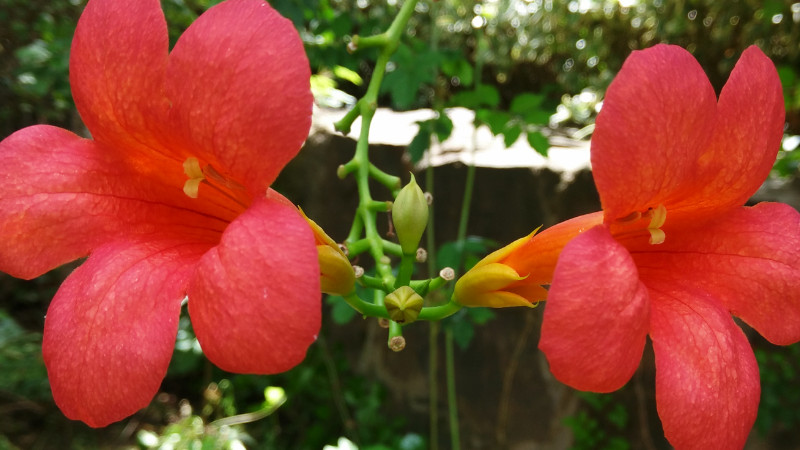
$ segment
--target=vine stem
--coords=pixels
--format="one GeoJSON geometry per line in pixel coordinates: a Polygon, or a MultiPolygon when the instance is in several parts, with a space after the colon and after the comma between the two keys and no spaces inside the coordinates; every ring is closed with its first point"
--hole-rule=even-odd
{"type": "MultiPolygon", "coordinates": [[[[454,345],[451,327],[447,327],[445,333],[446,376],[448,397],[448,405],[451,446],[452,450],[460,450],[459,423],[455,381],[454,345]]],[[[467,172],[457,235],[457,241],[462,245],[461,250],[458,254],[458,263],[455,268],[456,271],[460,270],[463,263],[464,249],[464,242],[466,238],[468,224],[475,181],[476,168],[472,160],[467,166],[467,172]]],[[[478,31],[478,51],[475,58],[475,84],[476,90],[479,86],[483,63],[480,51],[484,38],[483,33],[478,31]]],[[[472,138],[472,146],[470,150],[471,156],[474,152],[477,140],[477,127],[472,138]]]]}
{"type": "Polygon", "coordinates": [[[452,328],[448,327],[445,331],[445,345],[446,353],[445,357],[446,361],[447,393],[449,408],[449,422],[451,446],[452,450],[460,450],[459,422],[455,378],[455,370],[453,337],[452,328]]]}
{"type": "Polygon", "coordinates": [[[408,0],[403,5],[388,30],[380,35],[366,38],[354,39],[353,43],[357,46],[378,45],[382,47],[365,95],[357,103],[356,107],[334,126],[339,130],[349,130],[355,118],[360,115],[362,119],[361,128],[353,160],[345,165],[349,170],[353,170],[356,179],[359,198],[359,204],[355,218],[346,242],[349,246],[357,240],[362,228],[366,239],[369,243],[369,252],[375,261],[377,274],[383,281],[385,286],[394,286],[395,280],[390,262],[384,251],[384,241],[377,232],[376,219],[377,213],[369,187],[369,181],[372,175],[384,184],[393,184],[393,180],[372,166],[369,160],[369,137],[372,120],[376,111],[379,88],[383,80],[390,57],[398,47],[400,38],[413,12],[418,0],[408,0]]]}

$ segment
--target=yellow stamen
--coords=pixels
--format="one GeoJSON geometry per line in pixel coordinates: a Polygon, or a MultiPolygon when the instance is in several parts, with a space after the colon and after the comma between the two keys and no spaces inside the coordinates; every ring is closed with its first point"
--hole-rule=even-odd
{"type": "Polygon", "coordinates": [[[188,157],[183,164],[184,173],[189,177],[184,184],[183,191],[188,197],[196,199],[199,195],[199,188],[201,184],[205,184],[214,190],[242,206],[246,208],[250,203],[250,199],[244,186],[234,181],[227,178],[221,174],[209,164],[202,166],[199,160],[195,157],[188,157]]]}
{"type": "Polygon", "coordinates": [[[203,172],[198,159],[195,157],[189,157],[184,161],[183,166],[185,174],[191,179],[196,178],[200,179],[204,178],[203,172]]]}
{"type": "Polygon", "coordinates": [[[200,184],[204,179],[193,178],[186,181],[183,188],[184,193],[189,197],[194,199],[198,198],[200,184]]]}
{"type": "Polygon", "coordinates": [[[655,245],[663,243],[665,240],[665,235],[664,231],[660,229],[665,223],[667,211],[663,205],[659,205],[658,207],[649,211],[651,218],[650,224],[647,226],[651,236],[649,242],[651,244],[655,245]]]}
{"type": "Polygon", "coordinates": [[[199,193],[199,188],[200,184],[205,178],[198,159],[194,157],[189,157],[183,164],[184,172],[189,178],[184,185],[183,190],[186,195],[191,198],[197,198],[199,193]]]}

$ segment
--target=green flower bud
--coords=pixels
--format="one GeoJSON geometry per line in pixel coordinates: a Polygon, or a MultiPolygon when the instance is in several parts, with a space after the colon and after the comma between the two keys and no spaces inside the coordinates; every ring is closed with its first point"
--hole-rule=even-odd
{"type": "Polygon", "coordinates": [[[413,255],[415,254],[428,221],[428,204],[423,192],[416,182],[412,173],[410,182],[401,189],[394,203],[392,210],[392,218],[397,236],[403,253],[413,255]]]}
{"type": "Polygon", "coordinates": [[[384,304],[388,312],[391,319],[396,322],[404,324],[412,322],[416,320],[423,305],[423,298],[418,294],[409,286],[402,286],[393,292],[387,295],[384,300],[384,304]]]}

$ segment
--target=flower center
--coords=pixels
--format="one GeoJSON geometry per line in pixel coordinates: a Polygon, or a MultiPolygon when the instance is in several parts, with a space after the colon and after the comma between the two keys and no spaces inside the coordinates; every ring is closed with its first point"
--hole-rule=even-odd
{"type": "Polygon", "coordinates": [[[641,229],[643,221],[647,221],[646,229],[650,235],[649,243],[655,245],[663,243],[666,237],[664,232],[661,228],[666,222],[667,209],[661,204],[654,208],[648,208],[645,212],[635,211],[628,215],[615,220],[616,224],[621,228],[617,234],[625,234],[636,231],[641,229]]]}
{"type": "Polygon", "coordinates": [[[183,189],[184,193],[189,197],[194,199],[198,198],[201,184],[211,187],[212,189],[245,208],[251,203],[244,186],[226,177],[221,174],[209,164],[202,166],[196,157],[189,157],[184,161],[183,166],[184,171],[188,178],[184,184],[183,189]]]}

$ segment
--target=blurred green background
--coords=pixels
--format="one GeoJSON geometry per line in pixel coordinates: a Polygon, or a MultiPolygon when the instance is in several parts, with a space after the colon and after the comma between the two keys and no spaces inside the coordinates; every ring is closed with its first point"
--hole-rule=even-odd
{"type": "MultiPolygon", "coordinates": [[[[800,3],[786,0],[667,1],[607,0],[503,0],[482,2],[441,0],[420,2],[385,78],[380,105],[398,110],[460,106],[477,111],[477,118],[510,145],[525,132],[533,147],[544,153],[537,130],[546,127],[581,129],[588,136],[603,93],[629,52],[663,42],[681,45],[696,55],[718,92],[743,49],[755,43],[776,63],[783,84],[787,111],[786,135],[774,175],[790,181],[796,177],[800,158],[800,3]]],[[[58,285],[74,266],[67,266],[29,282],[0,277],[0,448],[189,448],[238,448],[319,449],[345,436],[365,448],[429,449],[427,428],[411,427],[406,413],[384,406],[394,387],[360,374],[348,352],[359,345],[345,329],[354,323],[353,313],[334,301],[325,302],[326,319],[320,341],[311,348],[307,361],[286,375],[262,377],[225,374],[204,360],[187,320],[182,320],[174,359],[161,393],[144,412],[105,429],[94,430],[64,418],[52,402],[40,350],[44,312],[58,285]]],[[[44,122],[83,132],[71,98],[68,80],[69,46],[84,0],[0,0],[0,139],[25,126],[44,122]]],[[[385,30],[399,9],[398,0],[275,0],[272,4],[295,23],[307,47],[319,104],[343,107],[364,93],[376,55],[370,50],[349,53],[346,46],[354,34],[369,35],[385,30]]],[[[800,346],[773,347],[755,337],[754,342],[762,376],[762,400],[756,430],[774,448],[797,448],[800,444],[796,429],[800,422],[800,346]]],[[[580,395],[580,406],[563,422],[573,433],[572,448],[639,448],[626,431],[632,414],[629,391],[606,396],[580,395]]],[[[206,0],[162,0],[173,42],[202,11],[219,2],[206,0]]],[[[457,323],[459,347],[468,351],[475,329],[492,320],[493,312],[476,310],[457,323]]],[[[431,122],[410,150],[417,159],[433,133],[449,134],[447,123],[431,122]]],[[[474,247],[476,255],[491,250],[480,241],[474,247]]],[[[665,442],[657,441],[644,447],[663,448],[665,442]]]]}

